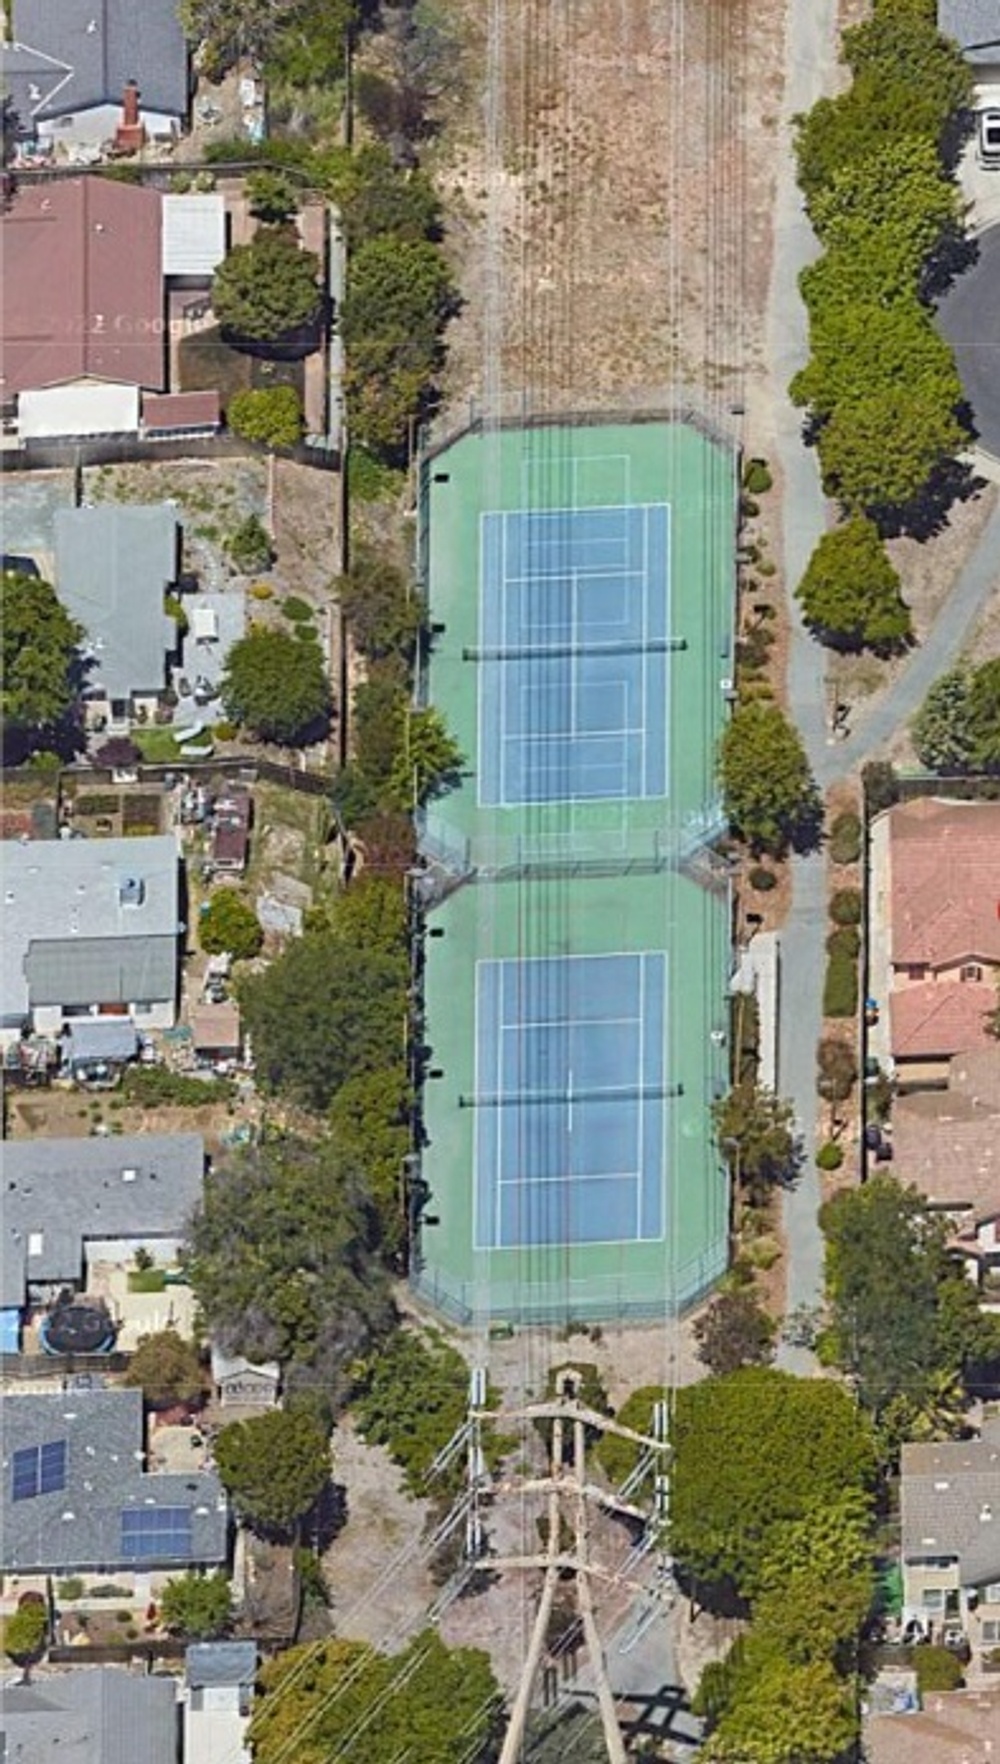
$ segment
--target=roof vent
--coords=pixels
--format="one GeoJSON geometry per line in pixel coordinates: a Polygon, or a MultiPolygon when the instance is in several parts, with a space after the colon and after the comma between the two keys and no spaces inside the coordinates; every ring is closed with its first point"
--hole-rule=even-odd
{"type": "Polygon", "coordinates": [[[136,1181],[137,1171],[134,1167],[123,1168],[121,1175],[122,1181],[127,1183],[136,1181]]]}
{"type": "Polygon", "coordinates": [[[981,1506],[980,1517],[980,1522],[990,1522],[993,1516],[991,1504],[985,1503],[981,1506]]]}
{"type": "Polygon", "coordinates": [[[137,877],[123,877],[119,883],[119,905],[123,907],[137,907],[142,905],[145,897],[145,885],[142,879],[137,877]]]}

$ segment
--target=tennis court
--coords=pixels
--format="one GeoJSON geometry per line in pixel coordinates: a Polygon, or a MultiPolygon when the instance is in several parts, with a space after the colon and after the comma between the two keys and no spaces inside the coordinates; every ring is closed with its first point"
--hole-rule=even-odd
{"type": "Polygon", "coordinates": [[[661,1236],[666,1054],[666,956],[662,952],[478,962],[477,966],[476,1029],[477,1092],[459,1103],[477,1110],[476,1146],[477,1248],[510,1248],[551,1244],[637,1241],[661,1236]]]}
{"type": "Polygon", "coordinates": [[[667,796],[668,649],[681,646],[669,637],[669,506],[658,504],[484,513],[481,524],[479,682],[479,802],[486,806],[667,796]]]}

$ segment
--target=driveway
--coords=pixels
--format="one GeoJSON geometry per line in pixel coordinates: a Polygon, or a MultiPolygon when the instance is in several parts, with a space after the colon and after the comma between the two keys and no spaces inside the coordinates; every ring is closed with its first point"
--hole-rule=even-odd
{"type": "MultiPolygon", "coordinates": [[[[979,236],[979,261],[955,282],[938,308],[938,326],[952,346],[965,395],[972,409],[981,446],[994,457],[1000,457],[1000,223],[995,223],[979,236]]],[[[1000,185],[1000,170],[992,174],[1000,185]]]]}

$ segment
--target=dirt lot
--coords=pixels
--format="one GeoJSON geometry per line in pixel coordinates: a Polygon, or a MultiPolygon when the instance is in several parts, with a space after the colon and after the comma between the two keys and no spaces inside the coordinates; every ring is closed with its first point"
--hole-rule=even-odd
{"type": "Polygon", "coordinates": [[[451,332],[447,391],[453,420],[471,394],[516,410],[523,392],[534,410],[661,401],[683,383],[709,402],[742,399],[745,373],[758,364],[770,255],[769,212],[776,113],[780,94],[784,7],[754,8],[745,0],[508,0],[499,40],[488,40],[488,9],[477,0],[462,0],[470,66],[485,70],[484,81],[469,81],[463,113],[447,120],[433,166],[453,217],[450,232],[467,306],[451,332]]]}

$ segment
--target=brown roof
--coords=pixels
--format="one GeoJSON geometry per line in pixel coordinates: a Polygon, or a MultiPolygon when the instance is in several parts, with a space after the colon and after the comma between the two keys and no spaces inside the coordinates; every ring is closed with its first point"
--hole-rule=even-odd
{"type": "Polygon", "coordinates": [[[162,311],[161,240],[161,201],[158,193],[96,176],[32,184],[21,188],[0,220],[0,253],[3,263],[3,298],[0,302],[0,390],[5,401],[28,389],[39,389],[87,377],[159,389],[165,385],[165,342],[162,311]]]}
{"type": "Polygon", "coordinates": [[[191,1012],[191,1024],[193,1044],[195,1048],[239,1051],[241,1043],[240,1028],[240,1013],[238,1007],[229,1001],[219,1004],[205,1004],[194,1007],[191,1012]]]}
{"type": "Polygon", "coordinates": [[[221,421],[220,396],[217,391],[193,391],[182,393],[166,394],[146,393],[142,400],[142,421],[147,428],[164,429],[209,426],[218,426],[221,421]]]}
{"type": "Polygon", "coordinates": [[[995,1044],[986,1027],[986,1018],[997,1010],[997,986],[987,983],[940,980],[913,984],[892,992],[889,999],[891,1053],[895,1059],[948,1058],[964,1050],[986,1048],[995,1044]]]}
{"type": "Polygon", "coordinates": [[[873,1716],[865,1723],[864,1734],[868,1764],[965,1764],[1000,1756],[1000,1693],[955,1691],[929,1694],[923,1710],[917,1713],[873,1716]],[[989,1754],[982,1744],[988,1739],[993,1743],[989,1754]]]}
{"type": "Polygon", "coordinates": [[[994,1042],[990,1048],[962,1054],[951,1061],[948,1091],[925,1091],[897,1097],[892,1115],[896,1173],[903,1182],[915,1184],[933,1204],[954,1209],[972,1209],[968,1221],[961,1221],[960,1230],[1000,1215],[1000,1046],[994,1042]]]}
{"type": "Polygon", "coordinates": [[[890,853],[892,964],[925,964],[936,967],[975,957],[1000,964],[1000,803],[954,803],[924,798],[890,811],[890,853]]]}

